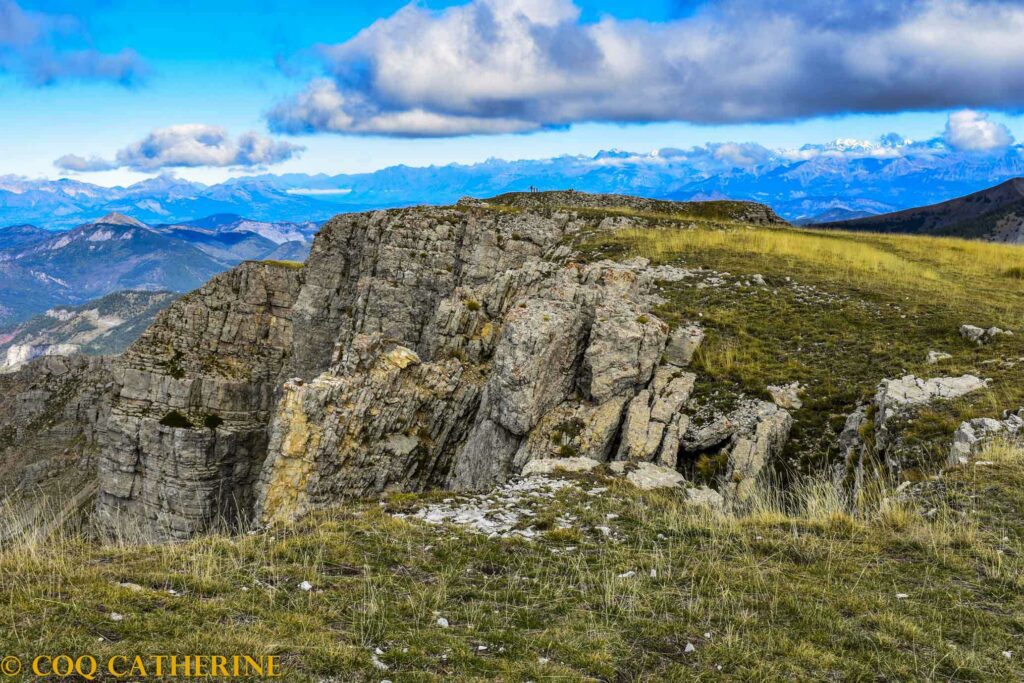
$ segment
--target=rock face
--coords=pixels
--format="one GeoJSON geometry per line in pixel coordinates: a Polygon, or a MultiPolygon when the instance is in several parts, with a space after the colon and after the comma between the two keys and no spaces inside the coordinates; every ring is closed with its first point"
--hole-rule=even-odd
{"type": "Polygon", "coordinates": [[[793,419],[786,410],[772,403],[749,399],[741,402],[730,414],[722,415],[698,428],[689,430],[684,436],[681,457],[692,459],[701,454],[716,454],[724,458],[725,470],[722,492],[727,500],[743,501],[750,495],[757,477],[768,463],[779,456],[788,439],[793,419]]]}
{"type": "MultiPolygon", "coordinates": [[[[283,521],[343,499],[386,491],[417,491],[434,486],[476,491],[501,483],[533,461],[563,458],[629,462],[676,470],[687,457],[688,403],[696,377],[685,369],[704,336],[700,328],[683,324],[674,331],[651,311],[659,303],[656,282],[686,278],[691,272],[646,261],[575,263],[566,242],[586,230],[614,230],[635,225],[630,217],[595,219],[582,209],[621,203],[623,199],[564,192],[499,197],[492,203],[467,200],[454,207],[405,209],[339,216],[321,229],[304,268],[247,262],[172,305],[113,367],[118,390],[100,437],[98,520],[109,529],[138,525],[158,537],[179,538],[251,517],[261,524],[283,521]]],[[[725,449],[730,460],[725,498],[738,495],[782,447],[791,421],[787,412],[771,404],[755,401],[720,425],[704,449],[725,449]]],[[[713,211],[740,211],[746,221],[778,222],[771,211],[753,204],[725,202],[713,211]]],[[[662,203],[637,200],[644,210],[666,210],[662,203]]]]}
{"type": "Polygon", "coordinates": [[[266,425],[275,406],[278,377],[290,356],[292,337],[291,312],[300,284],[300,269],[248,262],[210,281],[207,285],[175,302],[116,363],[113,374],[120,388],[100,437],[99,482],[96,511],[99,523],[110,529],[122,527],[160,537],[183,538],[238,517],[239,511],[251,507],[252,485],[266,450],[266,425]]]}

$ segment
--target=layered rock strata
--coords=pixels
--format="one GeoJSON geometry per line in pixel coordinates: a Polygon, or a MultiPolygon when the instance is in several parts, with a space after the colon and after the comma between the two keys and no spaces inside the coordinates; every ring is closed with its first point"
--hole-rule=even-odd
{"type": "MultiPolygon", "coordinates": [[[[535,458],[576,457],[677,466],[687,455],[688,402],[696,377],[685,369],[704,336],[700,327],[683,325],[673,330],[655,315],[658,281],[683,279],[687,272],[645,261],[578,263],[567,244],[586,232],[639,225],[634,217],[596,218],[574,206],[548,205],[553,198],[519,195],[493,205],[469,199],[454,207],[405,209],[339,216],[322,228],[302,269],[267,263],[246,263],[172,305],[117,363],[114,373],[118,389],[100,439],[98,519],[110,529],[138,523],[157,536],[182,539],[223,523],[284,521],[348,497],[442,486],[467,490],[485,488],[508,479],[535,458]]],[[[789,414],[773,405],[755,401],[697,449],[722,451],[729,464],[725,496],[736,495],[779,452],[789,430],[789,414]]],[[[778,220],[756,204],[729,203],[714,210],[736,209],[764,223],[778,220]]],[[[570,193],[585,206],[619,200],[570,193]]]]}

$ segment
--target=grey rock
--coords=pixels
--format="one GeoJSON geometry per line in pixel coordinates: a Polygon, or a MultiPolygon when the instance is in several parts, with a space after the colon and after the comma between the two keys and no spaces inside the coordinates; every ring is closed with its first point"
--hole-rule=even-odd
{"type": "Polygon", "coordinates": [[[767,390],[777,406],[790,410],[799,410],[803,404],[800,395],[804,392],[804,387],[798,382],[793,382],[786,385],[768,385],[767,390]]]}
{"type": "Polygon", "coordinates": [[[946,462],[947,466],[963,465],[969,462],[971,458],[981,451],[984,445],[995,438],[1018,439],[1024,435],[1024,407],[1016,412],[1007,414],[1002,421],[990,418],[978,418],[962,422],[954,434],[949,455],[946,462]]]}
{"type": "Polygon", "coordinates": [[[753,489],[757,478],[765,466],[779,457],[788,439],[793,419],[786,410],[766,401],[747,399],[739,403],[734,410],[727,414],[721,414],[697,428],[688,430],[682,440],[682,456],[690,459],[698,454],[725,455],[726,472],[721,483],[720,490],[728,504],[745,501],[753,489]]]}
{"type": "Polygon", "coordinates": [[[1002,335],[1012,336],[1012,331],[1004,330],[998,327],[993,326],[986,329],[972,325],[965,324],[960,327],[960,335],[964,338],[980,346],[989,343],[996,337],[1002,335]]]}
{"type": "Polygon", "coordinates": [[[951,400],[986,388],[991,381],[970,375],[924,379],[908,375],[901,378],[884,380],[879,384],[870,406],[862,406],[848,416],[838,444],[846,466],[844,472],[837,472],[837,479],[851,479],[855,494],[862,489],[867,474],[866,469],[869,462],[881,463],[891,472],[902,470],[904,457],[901,436],[896,426],[902,419],[912,419],[915,410],[936,401],[951,400]],[[870,430],[870,439],[864,439],[864,430],[870,430]]]}
{"type": "Polygon", "coordinates": [[[527,463],[520,474],[524,476],[539,474],[549,474],[560,471],[565,472],[588,472],[601,465],[599,461],[584,457],[570,457],[566,458],[554,458],[534,459],[527,463]]]}
{"type": "Polygon", "coordinates": [[[688,504],[704,507],[716,511],[720,511],[724,509],[725,505],[725,499],[719,492],[706,486],[687,488],[685,492],[688,504]]]}
{"type": "Polygon", "coordinates": [[[622,460],[653,462],[670,467],[676,467],[681,442],[689,424],[689,417],[681,412],[693,389],[696,377],[690,373],[683,373],[670,366],[662,366],[658,370],[650,389],[641,390],[630,403],[623,423],[620,446],[616,458],[622,460]]]}
{"type": "Polygon", "coordinates": [[[727,470],[722,490],[724,498],[731,502],[741,502],[747,499],[753,491],[757,478],[768,463],[779,457],[787,441],[793,421],[790,415],[786,410],[765,402],[759,402],[752,408],[755,416],[753,431],[748,430],[736,438],[729,453],[727,470]]]}
{"type": "Polygon", "coordinates": [[[665,350],[665,360],[670,364],[682,367],[688,366],[702,343],[705,335],[703,329],[697,325],[686,325],[675,328],[672,332],[665,350]]]}
{"type": "Polygon", "coordinates": [[[641,490],[651,490],[665,488],[681,488],[685,483],[685,478],[674,468],[666,467],[647,462],[628,463],[623,461],[617,461],[609,465],[612,472],[619,475],[625,476],[626,480],[641,490]]]}

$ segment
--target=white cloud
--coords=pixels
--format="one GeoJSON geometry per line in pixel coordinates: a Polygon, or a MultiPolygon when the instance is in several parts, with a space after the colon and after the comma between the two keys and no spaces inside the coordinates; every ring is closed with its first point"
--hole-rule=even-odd
{"type": "Polygon", "coordinates": [[[962,107],[1024,107],[1024,4],[1011,0],[897,0],[885,3],[870,1],[716,0],[683,19],[662,23],[606,17],[586,23],[571,0],[475,0],[436,12],[416,2],[365,29],[349,41],[320,49],[325,76],[310,83],[303,92],[268,112],[272,129],[292,133],[320,132],[423,136],[520,132],[584,121],[649,121],[680,120],[704,123],[780,120],[853,111],[875,112],[962,107]]]}
{"type": "Polygon", "coordinates": [[[67,154],[57,159],[54,163],[56,167],[73,172],[94,172],[111,170],[118,168],[118,164],[95,156],[87,158],[73,154],[67,154]]]}
{"type": "Polygon", "coordinates": [[[130,87],[145,79],[149,68],[134,50],[124,49],[115,53],[102,53],[90,47],[83,27],[74,17],[23,10],[15,0],[0,0],[0,73],[13,72],[34,85],[50,85],[62,80],[90,80],[113,81],[130,87]]]}
{"type": "Polygon", "coordinates": [[[302,151],[303,147],[250,132],[233,139],[224,128],[200,124],[183,124],[155,130],[143,139],[118,151],[114,162],[94,157],[88,159],[75,155],[65,155],[54,162],[58,168],[75,172],[90,172],[124,167],[137,171],[148,172],[177,167],[261,167],[286,161],[302,151]]]}
{"type": "Polygon", "coordinates": [[[951,147],[959,150],[976,152],[1002,150],[1013,144],[1014,138],[1007,126],[998,122],[990,120],[988,114],[971,110],[963,110],[950,114],[945,128],[944,139],[951,147]]]}

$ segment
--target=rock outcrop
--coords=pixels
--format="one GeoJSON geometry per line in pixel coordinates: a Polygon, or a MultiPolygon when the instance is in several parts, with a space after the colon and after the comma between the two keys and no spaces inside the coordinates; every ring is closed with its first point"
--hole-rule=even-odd
{"type": "Polygon", "coordinates": [[[960,334],[963,338],[980,346],[987,344],[997,337],[1002,335],[1013,336],[1012,331],[1004,330],[998,327],[980,328],[982,327],[966,324],[961,326],[959,330],[960,334]]]}
{"type": "Polygon", "coordinates": [[[743,401],[730,413],[721,415],[697,428],[689,430],[684,436],[680,456],[692,462],[700,455],[714,456],[724,461],[725,469],[722,485],[722,492],[727,501],[742,501],[750,495],[757,477],[768,463],[779,456],[788,439],[793,420],[789,412],[771,402],[747,399],[743,401]]]}
{"type": "Polygon", "coordinates": [[[1020,439],[1024,434],[1024,407],[1014,412],[1005,413],[1002,420],[998,420],[991,418],[978,418],[962,422],[954,434],[949,455],[946,462],[947,466],[954,466],[968,463],[985,445],[994,439],[1000,438],[1012,441],[1020,439]]]}
{"type": "MultiPolygon", "coordinates": [[[[693,272],[645,261],[580,263],[573,260],[571,240],[585,233],[637,225],[632,216],[594,217],[586,208],[621,204],[622,198],[566,193],[542,193],[462,202],[454,207],[404,209],[338,216],[323,227],[303,268],[271,263],[245,263],[173,304],[115,364],[116,397],[100,435],[98,520],[110,529],[137,524],[157,537],[184,538],[216,526],[249,518],[273,524],[349,497],[442,486],[477,491],[501,483],[537,459],[574,458],[642,464],[676,471],[687,458],[688,402],[697,377],[685,369],[703,338],[702,328],[684,323],[673,330],[652,311],[660,303],[656,283],[689,278],[693,272]]],[[[769,403],[753,402],[728,418],[700,450],[722,449],[729,461],[722,493],[727,500],[741,495],[785,441],[791,420],[787,412],[769,403]]],[[[778,223],[771,211],[750,203],[722,202],[705,209],[715,214],[739,211],[747,222],[778,223]]],[[[634,211],[699,211],[701,207],[635,199],[634,211]]]]}
{"type": "Polygon", "coordinates": [[[933,402],[951,400],[986,388],[990,381],[969,375],[923,379],[908,375],[901,378],[882,380],[870,404],[862,406],[848,416],[839,439],[839,445],[845,467],[842,477],[852,473],[854,490],[860,491],[868,463],[876,463],[898,473],[904,466],[899,423],[919,408],[933,402]]]}

